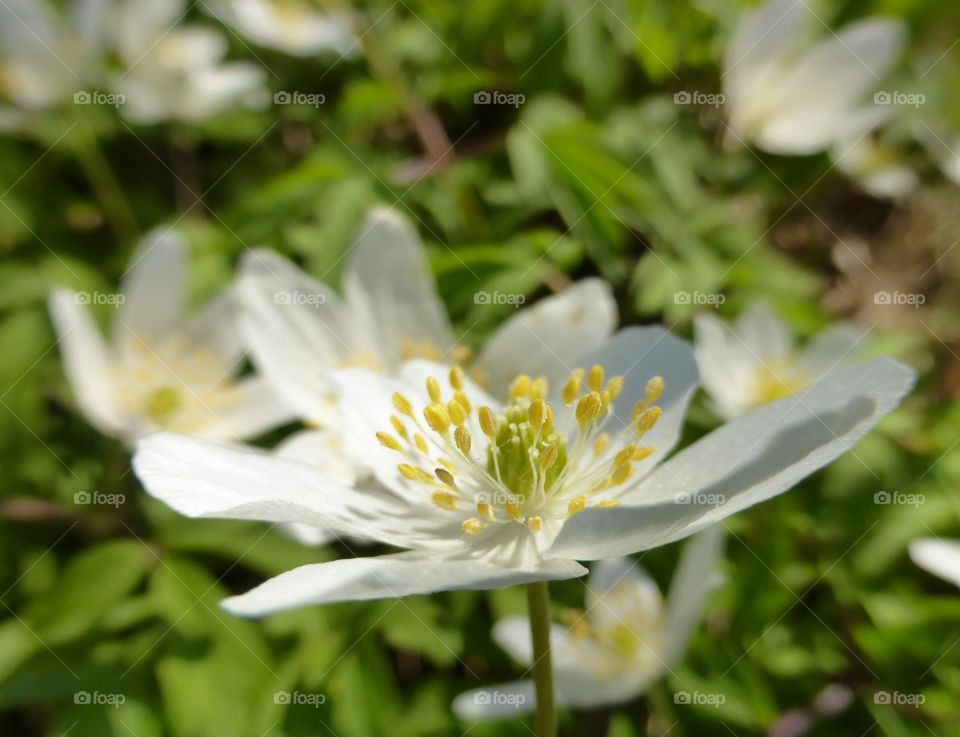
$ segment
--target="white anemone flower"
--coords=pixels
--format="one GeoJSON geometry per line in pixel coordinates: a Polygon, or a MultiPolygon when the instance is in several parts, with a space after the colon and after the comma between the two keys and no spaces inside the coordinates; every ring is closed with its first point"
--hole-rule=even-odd
{"type": "MultiPolygon", "coordinates": [[[[332,387],[322,371],[360,366],[389,375],[397,374],[405,361],[418,358],[452,364],[469,362],[470,372],[501,393],[518,373],[531,373],[559,381],[578,358],[605,342],[616,328],[617,308],[609,286],[601,279],[587,278],[531,307],[519,309],[495,331],[474,361],[457,339],[431,273],[423,245],[410,221],[392,209],[374,208],[366,219],[345,264],[343,297],[270,250],[253,251],[245,257],[238,289],[243,306],[241,326],[254,363],[292,410],[311,427],[298,435],[294,452],[321,465],[344,464],[344,451],[337,439],[342,422],[332,387]]],[[[354,465],[356,475],[363,473],[363,460],[354,465]]]]}
{"type": "Polygon", "coordinates": [[[305,57],[327,51],[331,51],[344,55],[349,54],[358,44],[347,15],[320,9],[306,0],[219,0],[210,2],[207,8],[211,13],[238,33],[257,44],[295,56],[305,57]]]}
{"type": "Polygon", "coordinates": [[[859,184],[866,193],[881,199],[902,197],[913,191],[919,183],[919,178],[916,172],[904,163],[904,157],[898,150],[870,134],[851,140],[840,141],[831,151],[831,157],[839,169],[859,184]]]}
{"type": "Polygon", "coordinates": [[[691,346],[660,328],[624,328],[590,356],[554,391],[543,378],[517,377],[502,402],[489,395],[459,369],[424,361],[408,361],[396,377],[357,368],[334,373],[349,454],[364,460],[382,487],[378,492],[357,492],[314,465],[168,433],[141,440],[133,464],[147,491],[186,516],[252,519],[276,523],[302,523],[407,549],[402,553],[339,560],[296,568],[223,603],[235,615],[257,616],[305,605],[405,596],[454,589],[481,589],[580,576],[587,571],[576,560],[596,560],[629,554],[685,538],[736,512],[783,492],[842,454],[897,405],[913,384],[914,372],[892,359],[879,359],[833,373],[798,394],[737,418],[667,459],[679,437],[686,407],[699,382],[691,346]]]}
{"type": "MultiPolygon", "coordinates": [[[[586,612],[565,611],[564,624],[553,624],[550,633],[550,650],[553,663],[556,705],[577,708],[593,708],[626,702],[638,697],[682,659],[714,581],[714,567],[722,554],[723,528],[718,525],[691,538],[680,559],[665,602],[655,582],[630,558],[605,559],[592,567],[586,585],[586,612]]],[[[453,705],[454,714],[467,721],[514,717],[536,709],[536,696],[531,679],[474,689],[457,697],[453,705]]],[[[529,668],[533,663],[529,621],[524,617],[508,617],[496,623],[492,639],[520,665],[529,668]]]]}
{"type": "Polygon", "coordinates": [[[724,92],[733,136],[775,154],[804,155],[826,150],[837,141],[869,131],[889,115],[893,107],[864,101],[899,55],[906,36],[905,24],[894,18],[869,18],[849,25],[812,48],[804,47],[804,40],[824,23],[805,0],[771,0],[742,16],[725,55],[724,92]]]}
{"type": "Polygon", "coordinates": [[[264,106],[270,100],[265,85],[265,71],[257,65],[246,62],[224,62],[228,44],[222,32],[199,25],[178,26],[187,10],[185,0],[120,0],[114,24],[115,46],[125,69],[114,79],[113,88],[125,97],[120,111],[127,119],[146,124],[170,120],[189,122],[203,121],[231,108],[256,108],[264,106]]]}
{"type": "Polygon", "coordinates": [[[701,313],[695,319],[695,352],[703,385],[716,412],[727,420],[768,403],[787,397],[807,388],[824,376],[853,362],[856,357],[855,350],[863,335],[852,325],[844,323],[831,326],[798,350],[791,327],[764,305],[754,304],[744,309],[732,326],[713,314],[701,313]]]}
{"type": "Polygon", "coordinates": [[[55,289],[50,298],[50,313],[57,332],[65,372],[81,412],[103,434],[121,439],[132,445],[136,439],[158,430],[174,430],[207,438],[229,441],[253,437],[291,418],[265,381],[256,377],[237,377],[243,366],[244,352],[235,320],[236,307],[229,291],[186,320],[182,312],[185,280],[185,243],[178,234],[158,229],[145,236],[135,254],[118,296],[55,289]],[[87,304],[110,303],[118,306],[109,342],[95,326],[87,304]]]}
{"type": "Polygon", "coordinates": [[[922,538],[913,541],[909,547],[909,553],[915,563],[929,572],[960,587],[960,541],[944,540],[933,538],[922,538]]]}
{"type": "Polygon", "coordinates": [[[103,50],[102,30],[106,19],[106,0],[76,0],[70,4],[68,12],[63,16],[56,14],[44,0],[6,0],[0,4],[0,93],[12,102],[15,109],[0,109],[0,118],[10,127],[27,122],[30,112],[46,110],[60,104],[72,102],[74,95],[88,85],[96,82],[100,75],[103,50]]]}
{"type": "Polygon", "coordinates": [[[954,183],[960,185],[960,136],[948,133],[941,128],[935,130],[924,124],[916,135],[934,162],[948,179],[954,183]]]}

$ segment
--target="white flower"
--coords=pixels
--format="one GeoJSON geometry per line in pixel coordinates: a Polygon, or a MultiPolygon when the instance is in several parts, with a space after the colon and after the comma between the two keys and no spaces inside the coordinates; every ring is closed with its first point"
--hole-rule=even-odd
{"type": "Polygon", "coordinates": [[[851,140],[845,140],[836,144],[831,151],[831,157],[839,169],[857,182],[869,194],[878,198],[894,198],[904,196],[914,190],[920,181],[918,175],[904,163],[904,158],[901,153],[889,145],[871,135],[864,135],[851,140]]]}
{"type": "MultiPolygon", "coordinates": [[[[552,625],[550,650],[554,671],[556,705],[588,709],[633,700],[681,660],[712,585],[713,568],[722,554],[723,529],[719,525],[694,536],[683,552],[665,603],[656,583],[635,562],[625,557],[602,561],[593,567],[587,580],[586,611],[582,614],[568,610],[564,625],[552,625]]],[[[513,717],[536,708],[533,681],[525,680],[476,689],[456,697],[452,710],[464,720],[474,720],[513,717]]],[[[533,662],[529,622],[526,617],[509,617],[496,623],[492,638],[520,664],[529,668],[533,662]]]]}
{"type": "Polygon", "coordinates": [[[238,378],[244,353],[235,322],[235,306],[229,293],[215,300],[186,322],[182,313],[185,281],[185,242],[174,232],[157,230],[145,236],[137,251],[119,296],[56,289],[50,296],[51,317],[57,330],[64,368],[81,411],[100,432],[132,443],[138,438],[164,428],[220,440],[233,440],[252,437],[290,418],[289,414],[261,378],[238,378]],[[93,321],[86,304],[111,303],[118,307],[110,341],[105,341],[93,321]]]}
{"type": "Polygon", "coordinates": [[[763,305],[753,304],[746,308],[732,326],[714,315],[703,313],[695,318],[695,352],[703,386],[718,414],[728,419],[770,402],[787,397],[812,385],[829,372],[837,370],[851,363],[856,357],[854,349],[863,336],[850,324],[838,324],[826,330],[801,349],[797,349],[790,326],[763,305]]]}
{"type": "Polygon", "coordinates": [[[948,134],[941,127],[936,130],[924,125],[917,131],[917,136],[936,165],[940,168],[944,175],[954,183],[960,185],[960,136],[948,134]]]}
{"type": "Polygon", "coordinates": [[[942,540],[934,538],[924,538],[915,540],[910,544],[909,551],[911,557],[917,565],[949,582],[960,586],[960,542],[952,540],[942,540]]]}
{"type": "MultiPolygon", "coordinates": [[[[345,270],[343,298],[270,250],[255,251],[244,259],[239,286],[242,304],[241,326],[255,364],[297,415],[311,426],[324,428],[313,446],[314,462],[325,466],[335,454],[342,466],[344,449],[337,447],[336,435],[342,423],[332,388],[322,372],[357,365],[395,375],[405,360],[423,358],[451,364],[468,360],[470,352],[458,343],[428,265],[425,250],[412,224],[395,211],[379,207],[369,214],[349,255],[345,270]]],[[[528,309],[520,309],[496,330],[470,369],[501,393],[518,373],[527,372],[559,380],[577,359],[606,340],[615,328],[618,312],[608,284],[598,279],[584,279],[557,296],[545,299],[528,309]]],[[[314,431],[305,430],[297,442],[306,449],[314,431]]],[[[355,464],[355,475],[362,473],[363,462],[355,464]]]]}
{"type": "Polygon", "coordinates": [[[772,153],[802,155],[826,150],[837,141],[858,135],[872,128],[891,113],[892,106],[866,103],[863,98],[874,88],[899,54],[906,36],[905,24],[893,18],[871,18],[851,24],[809,50],[801,45],[811,28],[818,30],[822,23],[805,0],[770,0],[742,17],[725,55],[724,90],[731,128],[736,137],[772,153]]]}
{"type": "Polygon", "coordinates": [[[832,373],[802,392],[739,417],[665,461],[679,437],[686,406],[699,381],[690,345],[658,328],[626,328],[592,354],[566,382],[551,392],[545,380],[517,377],[504,404],[485,393],[460,370],[424,361],[407,362],[397,378],[357,368],[334,373],[350,454],[363,459],[383,488],[375,493],[357,493],[313,465],[165,433],[140,441],[134,465],[147,491],[187,516],[256,519],[277,523],[295,522],[377,540],[408,552],[303,566],[224,603],[235,614],[254,616],[310,604],[404,596],[453,589],[480,589],[583,575],[585,569],[574,561],[610,558],[673,542],[699,531],[736,512],[782,492],[847,450],[901,400],[914,382],[913,372],[892,359],[880,359],[832,373]]]}
{"type": "Polygon", "coordinates": [[[187,9],[184,0],[121,0],[115,14],[114,36],[117,52],[126,69],[114,79],[113,88],[125,98],[120,110],[124,116],[139,123],[154,123],[166,120],[193,122],[208,119],[230,108],[264,106],[270,98],[264,85],[265,73],[259,66],[246,62],[224,62],[228,43],[221,32],[200,25],[177,26],[187,9]]]}
{"type": "Polygon", "coordinates": [[[322,10],[305,0],[212,0],[206,7],[215,16],[255,43],[296,56],[309,56],[329,50],[342,54],[349,54],[358,43],[351,29],[349,16],[322,10]]]}
{"type": "Polygon", "coordinates": [[[4,0],[0,5],[0,89],[20,111],[0,108],[0,115],[10,127],[26,121],[25,112],[45,110],[62,103],[71,102],[74,94],[99,78],[102,52],[102,30],[106,16],[105,0],[77,0],[69,5],[69,13],[64,17],[55,14],[44,0],[4,0]]]}

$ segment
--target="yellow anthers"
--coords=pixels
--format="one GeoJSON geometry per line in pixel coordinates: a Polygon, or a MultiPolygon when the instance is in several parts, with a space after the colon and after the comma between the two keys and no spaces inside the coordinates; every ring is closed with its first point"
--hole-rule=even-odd
{"type": "Polygon", "coordinates": [[[456,391],[462,390],[464,385],[464,376],[462,368],[455,366],[450,369],[449,380],[451,387],[456,391]]]}
{"type": "Polygon", "coordinates": [[[572,517],[586,508],[586,497],[583,495],[578,495],[569,501],[567,508],[568,516],[572,517]]]}
{"type": "Polygon", "coordinates": [[[571,375],[564,386],[562,393],[562,397],[565,404],[570,405],[577,399],[580,393],[582,378],[584,373],[583,369],[576,369],[571,375]]]}
{"type": "Polygon", "coordinates": [[[539,516],[531,516],[527,521],[527,526],[532,532],[537,533],[541,531],[543,527],[543,519],[539,516]]]}
{"type": "Polygon", "coordinates": [[[623,377],[618,375],[618,376],[611,377],[607,384],[606,390],[614,400],[616,399],[622,391],[624,385],[624,381],[623,377]]]}
{"type": "Polygon", "coordinates": [[[454,511],[456,507],[456,500],[453,494],[446,492],[434,492],[431,498],[435,505],[447,511],[454,511]]]}
{"type": "Polygon", "coordinates": [[[601,402],[601,406],[605,409],[609,408],[613,398],[609,391],[605,390],[600,393],[601,402]]]}
{"type": "Polygon", "coordinates": [[[453,476],[451,472],[445,468],[441,468],[437,467],[434,471],[437,478],[446,485],[452,488],[456,488],[456,484],[453,476]]]}
{"type": "Polygon", "coordinates": [[[470,518],[463,522],[462,527],[465,533],[473,535],[480,533],[484,527],[483,523],[479,520],[475,518],[470,518]]]}
{"type": "Polygon", "coordinates": [[[635,449],[632,459],[634,461],[641,461],[649,457],[654,452],[655,448],[648,446],[643,446],[635,449]]]}
{"type": "Polygon", "coordinates": [[[521,397],[529,397],[531,390],[531,380],[529,376],[525,374],[519,374],[511,384],[509,391],[509,396],[510,402],[521,397]]]}
{"type": "Polygon", "coordinates": [[[557,445],[551,445],[546,448],[541,455],[539,460],[539,464],[541,471],[546,472],[556,463],[559,452],[557,445]]]}
{"type": "Polygon", "coordinates": [[[444,458],[439,458],[438,460],[440,464],[446,468],[452,476],[456,473],[456,467],[448,460],[444,458]]]}
{"type": "Polygon", "coordinates": [[[530,403],[528,411],[528,422],[535,431],[539,431],[545,422],[546,418],[546,405],[542,399],[537,399],[530,403]]]}
{"type": "Polygon", "coordinates": [[[633,466],[628,463],[623,463],[623,464],[616,466],[610,478],[611,485],[616,486],[621,484],[630,478],[634,470],[633,466]]]}
{"type": "Polygon", "coordinates": [[[553,411],[551,405],[547,404],[546,406],[545,417],[544,423],[542,428],[544,433],[548,433],[554,429],[554,420],[553,411]]]}
{"type": "Polygon", "coordinates": [[[618,452],[614,459],[614,464],[616,467],[633,460],[637,449],[635,445],[631,443],[626,446],[618,452]]]}
{"type": "Polygon", "coordinates": [[[427,483],[433,483],[433,477],[429,474],[421,469],[409,464],[399,464],[396,469],[408,480],[415,480],[427,483]]]}
{"type": "Polygon", "coordinates": [[[463,425],[467,418],[467,414],[461,404],[454,400],[447,403],[447,410],[450,418],[454,425],[459,426],[463,425]]]}
{"type": "Polygon", "coordinates": [[[469,455],[472,445],[472,437],[470,431],[463,425],[457,427],[454,433],[454,438],[457,448],[465,455],[469,455]]]}
{"type": "Polygon", "coordinates": [[[523,513],[519,504],[515,501],[511,500],[506,503],[506,510],[510,517],[517,521],[521,521],[523,517],[523,513]]]}
{"type": "Polygon", "coordinates": [[[426,379],[426,388],[432,402],[435,403],[439,403],[441,398],[441,389],[439,383],[436,378],[431,376],[426,379]]]}
{"type": "Polygon", "coordinates": [[[604,432],[597,436],[594,442],[593,448],[594,454],[597,456],[602,455],[609,445],[610,437],[608,433],[604,432]]]}
{"type": "Polygon", "coordinates": [[[659,376],[652,377],[647,383],[645,394],[645,403],[648,405],[658,400],[664,390],[664,382],[663,378],[659,376]]]}
{"type": "Polygon", "coordinates": [[[388,449],[403,453],[403,448],[399,442],[394,437],[387,433],[383,432],[377,432],[376,436],[381,444],[388,449]]]}
{"type": "Polygon", "coordinates": [[[545,377],[539,377],[531,383],[530,394],[531,398],[545,400],[549,393],[549,385],[545,377]]]}
{"type": "Polygon", "coordinates": [[[429,449],[426,440],[423,435],[417,433],[415,436],[415,444],[418,450],[423,454],[427,454],[429,449]]]}
{"type": "Polygon", "coordinates": [[[392,398],[394,406],[401,414],[406,415],[412,418],[413,416],[413,410],[412,405],[408,399],[399,392],[395,392],[392,398]]]}
{"type": "Polygon", "coordinates": [[[636,402],[631,412],[631,422],[636,422],[645,409],[645,404],[642,400],[636,402]]]}
{"type": "Polygon", "coordinates": [[[601,396],[596,392],[592,392],[583,396],[577,404],[576,411],[576,418],[579,424],[584,426],[590,423],[602,414],[601,396]]]}
{"type": "Polygon", "coordinates": [[[592,392],[599,392],[603,386],[605,374],[603,366],[599,365],[595,365],[591,367],[588,375],[587,382],[588,389],[592,392]]]}
{"type": "Polygon", "coordinates": [[[405,440],[409,439],[408,431],[400,418],[392,414],[391,419],[391,423],[397,434],[401,436],[405,440]]]}
{"type": "Polygon", "coordinates": [[[480,426],[484,434],[493,439],[497,434],[499,424],[496,415],[491,408],[484,406],[479,409],[478,413],[480,426]]]}
{"type": "Polygon", "coordinates": [[[636,433],[639,436],[647,432],[655,426],[662,414],[662,410],[658,405],[644,410],[636,420],[636,433]]]}
{"type": "Polygon", "coordinates": [[[611,509],[616,508],[620,506],[620,502],[617,500],[606,500],[597,504],[596,507],[600,509],[611,509]]]}
{"type": "Polygon", "coordinates": [[[471,413],[472,406],[466,394],[461,390],[456,391],[454,396],[454,400],[461,405],[467,414],[471,413]]]}
{"type": "Polygon", "coordinates": [[[442,404],[438,403],[434,403],[424,408],[423,414],[425,419],[430,427],[438,433],[443,434],[447,432],[451,423],[451,419],[446,407],[442,404]]]}
{"type": "Polygon", "coordinates": [[[479,502],[477,505],[477,511],[480,516],[491,521],[494,517],[494,512],[493,508],[489,503],[483,502],[479,502]]]}

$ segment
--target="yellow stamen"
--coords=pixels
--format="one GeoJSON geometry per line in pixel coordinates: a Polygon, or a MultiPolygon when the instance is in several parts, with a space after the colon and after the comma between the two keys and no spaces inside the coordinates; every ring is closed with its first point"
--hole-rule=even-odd
{"type": "Polygon", "coordinates": [[[654,452],[654,448],[650,446],[643,446],[636,449],[633,455],[632,461],[640,461],[645,459],[650,456],[654,452]]]}
{"type": "Polygon", "coordinates": [[[454,400],[447,403],[447,410],[450,418],[454,425],[459,426],[463,425],[466,419],[466,413],[461,404],[454,400]]]}
{"type": "Polygon", "coordinates": [[[654,427],[662,415],[662,409],[658,406],[654,406],[644,411],[637,420],[637,426],[636,431],[638,437],[647,432],[654,427]]]}
{"type": "Polygon", "coordinates": [[[636,450],[636,446],[631,443],[626,446],[617,453],[614,460],[614,465],[619,466],[632,460],[633,460],[636,450]]]}
{"type": "Polygon", "coordinates": [[[594,454],[597,456],[601,455],[608,448],[610,437],[608,433],[604,432],[597,436],[593,446],[594,454]]]}
{"type": "Polygon", "coordinates": [[[545,399],[549,393],[549,386],[547,380],[543,377],[539,377],[531,383],[530,396],[537,399],[545,399]]]}
{"type": "Polygon", "coordinates": [[[536,533],[540,532],[542,530],[543,524],[542,518],[538,516],[531,516],[527,521],[528,528],[533,532],[536,533]]]}
{"type": "Polygon", "coordinates": [[[571,375],[567,381],[563,389],[562,396],[564,403],[568,405],[572,404],[579,396],[583,374],[583,369],[576,369],[571,375]]]}
{"type": "Polygon", "coordinates": [[[624,464],[617,466],[611,476],[611,485],[616,486],[622,484],[631,476],[634,470],[633,466],[628,463],[624,463],[624,464]]]}
{"type": "Polygon", "coordinates": [[[465,455],[469,455],[472,445],[472,438],[468,429],[464,426],[458,426],[454,433],[454,439],[458,449],[465,455]]]}
{"type": "Polygon", "coordinates": [[[423,414],[429,426],[435,431],[441,434],[446,433],[450,426],[451,422],[449,414],[445,406],[439,403],[435,403],[425,407],[423,414]]]}
{"type": "Polygon", "coordinates": [[[452,488],[456,488],[456,484],[453,475],[445,468],[436,468],[434,472],[438,479],[446,485],[452,488]]]}
{"type": "Polygon", "coordinates": [[[463,371],[459,366],[455,366],[450,369],[449,378],[451,387],[456,391],[462,390],[464,385],[464,376],[463,371]]]}
{"type": "Polygon", "coordinates": [[[557,460],[559,452],[558,447],[554,445],[551,445],[546,448],[540,457],[539,464],[541,471],[547,471],[554,465],[557,460]]]}
{"type": "Polygon", "coordinates": [[[469,534],[477,534],[483,530],[484,526],[477,518],[470,518],[463,522],[462,526],[464,531],[469,534]]]}
{"type": "Polygon", "coordinates": [[[576,419],[581,426],[589,425],[599,414],[601,410],[601,404],[600,395],[596,392],[591,392],[580,399],[576,408],[576,419]]]}
{"type": "Polygon", "coordinates": [[[423,454],[427,454],[429,449],[426,440],[423,435],[417,433],[415,436],[415,444],[418,450],[423,454]]]}
{"type": "Polygon", "coordinates": [[[413,466],[409,464],[401,464],[397,466],[397,470],[406,478],[410,480],[416,480],[428,483],[433,483],[433,477],[428,473],[419,468],[413,466]]]}
{"type": "Polygon", "coordinates": [[[622,376],[614,376],[609,381],[606,390],[614,400],[619,396],[622,391],[624,384],[624,380],[622,376]]]}
{"type": "Polygon", "coordinates": [[[578,495],[569,501],[567,509],[568,513],[571,517],[585,509],[586,505],[586,499],[584,495],[578,495]]]}
{"type": "Polygon", "coordinates": [[[592,392],[599,392],[603,386],[604,380],[604,368],[600,365],[595,365],[591,367],[588,376],[587,383],[588,389],[592,392]]]}
{"type": "Polygon", "coordinates": [[[435,492],[431,498],[435,505],[447,511],[454,511],[456,507],[456,501],[453,494],[446,492],[435,492]]]}
{"type": "Polygon", "coordinates": [[[479,423],[484,434],[491,438],[495,437],[498,431],[498,422],[495,414],[491,408],[483,406],[479,410],[479,423]]]}
{"type": "Polygon", "coordinates": [[[397,433],[405,440],[409,439],[408,431],[400,418],[392,414],[391,419],[391,423],[397,433]]]}
{"type": "Polygon", "coordinates": [[[596,507],[600,509],[610,509],[619,507],[620,503],[618,500],[606,500],[597,504],[596,507]]]}
{"type": "Polygon", "coordinates": [[[395,408],[402,414],[413,417],[413,410],[412,405],[408,399],[399,392],[395,392],[392,397],[395,408]]]}
{"type": "Polygon", "coordinates": [[[521,521],[523,516],[521,506],[516,502],[511,500],[506,503],[506,509],[510,517],[517,521],[521,521]]]}
{"type": "Polygon", "coordinates": [[[489,503],[481,502],[477,504],[477,511],[480,516],[489,520],[492,520],[494,517],[494,512],[492,507],[489,503]]]}
{"type": "Polygon", "coordinates": [[[468,415],[471,412],[472,406],[468,398],[464,392],[459,390],[455,392],[454,397],[455,401],[459,403],[468,415]]]}
{"type": "Polygon", "coordinates": [[[660,398],[664,388],[664,382],[663,378],[659,376],[655,376],[648,381],[646,386],[645,399],[646,404],[650,404],[660,398]]]}
{"type": "Polygon", "coordinates": [[[540,430],[546,419],[546,405],[542,399],[535,399],[530,405],[528,412],[528,419],[531,426],[535,431],[540,430]]]}
{"type": "Polygon", "coordinates": [[[434,404],[440,402],[441,396],[441,389],[439,383],[436,378],[431,376],[427,378],[426,383],[427,390],[431,400],[434,404]]]}
{"type": "Polygon", "coordinates": [[[531,384],[531,380],[529,376],[525,374],[520,374],[515,378],[510,387],[509,394],[509,398],[511,401],[520,397],[526,397],[530,395],[531,384]]]}
{"type": "Polygon", "coordinates": [[[387,448],[399,452],[403,452],[403,448],[399,442],[392,436],[384,432],[377,432],[376,435],[380,443],[387,448]]]}
{"type": "Polygon", "coordinates": [[[439,461],[452,475],[456,473],[456,467],[448,460],[444,458],[438,458],[439,461]]]}

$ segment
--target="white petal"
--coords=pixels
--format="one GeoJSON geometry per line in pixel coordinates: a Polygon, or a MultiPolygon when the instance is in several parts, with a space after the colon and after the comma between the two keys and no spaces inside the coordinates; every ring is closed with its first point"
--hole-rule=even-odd
{"type": "Polygon", "coordinates": [[[786,359],[792,353],[794,342],[792,330],[788,324],[765,305],[757,303],[747,306],[736,320],[735,327],[736,335],[750,353],[764,362],[773,362],[786,359]]]}
{"type": "Polygon", "coordinates": [[[378,343],[386,355],[389,371],[398,368],[401,358],[401,342],[405,340],[426,341],[446,354],[455,346],[455,339],[445,307],[439,297],[422,242],[412,224],[395,210],[376,207],[367,218],[353,247],[344,281],[344,290],[351,307],[362,316],[369,332],[378,336],[378,343]]]}
{"type": "Polygon", "coordinates": [[[566,522],[549,555],[589,560],[626,554],[679,540],[745,508],[783,492],[849,449],[904,397],[914,383],[915,373],[895,360],[882,358],[835,373],[797,395],[769,404],[729,422],[671,458],[620,499],[623,505],[615,509],[587,509],[566,522]]]}
{"type": "MultiPolygon", "coordinates": [[[[262,377],[252,376],[241,380],[233,387],[230,403],[211,413],[210,421],[196,434],[207,439],[227,441],[253,438],[295,419],[294,414],[275,391],[273,386],[262,377]]],[[[202,403],[196,409],[201,409],[202,403]]]]}
{"type": "Polygon", "coordinates": [[[943,540],[931,538],[914,540],[910,545],[909,552],[911,557],[918,566],[960,587],[960,542],[952,540],[943,540]]]}
{"type": "Polygon", "coordinates": [[[828,328],[813,338],[801,351],[797,359],[797,368],[804,374],[817,380],[828,372],[842,368],[855,362],[858,357],[856,347],[864,338],[863,332],[853,324],[839,323],[828,328]]]}
{"type": "MultiPolygon", "coordinates": [[[[532,640],[529,620],[523,616],[510,616],[497,621],[492,631],[492,637],[499,647],[509,654],[511,658],[519,664],[525,666],[529,666],[533,663],[532,640]]],[[[556,652],[558,643],[562,643],[569,628],[553,623],[550,628],[551,648],[553,652],[554,667],[561,665],[569,666],[574,664],[569,657],[569,649],[560,648],[560,652],[556,652]]]]}
{"type": "Polygon", "coordinates": [[[761,366],[761,359],[745,346],[732,327],[715,315],[703,313],[695,316],[695,354],[703,387],[708,394],[716,411],[724,418],[735,417],[751,407],[755,401],[752,394],[757,371],[761,366]]]}
{"type": "Polygon", "coordinates": [[[659,618],[662,606],[662,595],[656,583],[636,561],[626,557],[601,560],[591,568],[591,574],[587,582],[586,609],[591,622],[601,627],[614,627],[619,623],[629,623],[632,619],[653,620],[659,618]]]}
{"type": "Polygon", "coordinates": [[[270,251],[256,250],[244,258],[238,292],[242,308],[240,325],[253,361],[262,375],[272,382],[276,390],[301,418],[320,424],[337,421],[329,386],[322,376],[323,371],[334,369],[354,355],[368,351],[369,341],[352,320],[345,306],[334,292],[311,278],[287,260],[270,251]]]}
{"type": "Polygon", "coordinates": [[[88,420],[103,434],[115,435],[124,428],[124,420],[115,401],[111,377],[111,358],[102,335],[94,324],[86,307],[79,302],[80,296],[64,289],[57,289],[51,293],[49,303],[51,318],[58,335],[59,344],[64,370],[80,409],[88,420]]]}
{"type": "Polygon", "coordinates": [[[668,596],[666,617],[667,627],[667,643],[662,657],[667,668],[680,661],[686,651],[692,631],[700,620],[706,599],[713,589],[715,580],[713,575],[721,558],[726,530],[721,523],[693,536],[686,544],[671,582],[668,596]]]}
{"type": "Polygon", "coordinates": [[[182,330],[183,336],[192,345],[214,354],[223,366],[235,366],[239,370],[239,364],[246,349],[241,339],[237,317],[239,309],[233,290],[228,291],[212,300],[193,316],[182,330]]]}
{"type": "Polygon", "coordinates": [[[127,343],[133,335],[160,341],[180,327],[185,296],[186,256],[187,245],[182,236],[170,229],[159,227],[146,234],[141,240],[131,260],[120,289],[126,299],[120,309],[117,322],[113,330],[115,345],[121,346],[127,343]]]}
{"type": "Polygon", "coordinates": [[[336,560],[331,562],[304,566],[279,575],[247,593],[227,599],[222,604],[228,611],[241,616],[260,616],[296,607],[337,602],[395,598],[441,591],[491,589],[532,582],[572,578],[585,574],[586,569],[571,561],[546,561],[539,568],[526,570],[503,568],[469,560],[453,560],[426,556],[422,554],[401,553],[394,555],[336,560]]]}
{"type": "Polygon", "coordinates": [[[511,381],[520,373],[545,377],[552,383],[563,382],[587,352],[598,349],[613,333],[617,320],[617,308],[609,285],[601,279],[583,279],[559,294],[541,300],[532,306],[518,310],[490,338],[475,365],[489,374],[489,389],[497,396],[504,395],[511,381]]]}
{"type": "Polygon", "coordinates": [[[160,433],[139,441],[133,467],[149,493],[188,517],[209,518],[249,519],[282,523],[288,522],[301,523],[359,537],[370,536],[391,544],[404,545],[409,520],[397,520],[397,510],[389,507],[381,500],[345,486],[314,468],[296,461],[274,457],[253,449],[233,447],[170,433],[160,433]]]}
{"type": "Polygon", "coordinates": [[[535,690],[532,681],[518,681],[508,683],[498,684],[472,690],[458,695],[452,705],[453,712],[460,719],[473,722],[492,719],[509,719],[531,712],[536,706],[535,690]]]}

